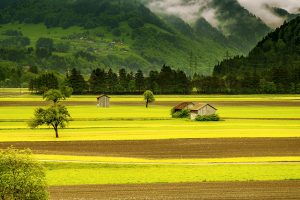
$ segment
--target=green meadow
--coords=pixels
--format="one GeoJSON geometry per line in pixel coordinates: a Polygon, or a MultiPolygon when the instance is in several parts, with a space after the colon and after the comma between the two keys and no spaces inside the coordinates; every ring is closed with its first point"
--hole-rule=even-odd
{"type": "Polygon", "coordinates": [[[292,180],[300,179],[300,165],[296,164],[268,165],[218,165],[196,166],[161,165],[120,165],[86,164],[69,163],[65,164],[59,164],[54,163],[46,165],[48,182],[51,185],[74,185],[97,184],[132,184],[161,183],[184,182],[199,182],[222,181],[261,181],[292,180]]]}
{"type": "MultiPolygon", "coordinates": [[[[30,129],[27,125],[28,120],[32,117],[35,110],[43,100],[40,96],[27,94],[26,90],[22,90],[20,95],[18,89],[2,89],[0,100],[0,142],[50,141],[86,141],[109,140],[148,140],[214,138],[300,138],[300,108],[297,103],[300,99],[300,95],[237,95],[229,96],[207,95],[200,96],[196,95],[181,96],[173,95],[157,95],[155,104],[146,109],[141,96],[112,96],[112,108],[97,108],[95,96],[74,96],[66,101],[73,104],[68,106],[72,119],[67,128],[60,131],[60,138],[55,140],[53,130],[45,126],[38,129],[30,129]],[[196,122],[186,119],[172,119],[169,112],[173,106],[182,101],[211,102],[220,103],[217,108],[222,120],[218,122],[196,122]],[[24,106],[23,102],[31,102],[30,106],[24,106]],[[285,101],[293,105],[284,106],[285,101]],[[252,102],[248,105],[242,103],[252,102]],[[263,106],[258,102],[264,102],[263,106]]],[[[136,183],[140,184],[153,183],[225,181],[300,180],[299,156],[273,157],[263,157],[188,159],[159,159],[133,158],[62,155],[43,155],[37,154],[33,157],[45,162],[46,172],[49,185],[117,184],[125,184],[136,183]]]]}
{"type": "Polygon", "coordinates": [[[75,121],[70,123],[69,128],[60,131],[60,139],[56,139],[53,137],[54,131],[47,127],[33,130],[28,128],[25,122],[0,122],[0,138],[2,142],[7,141],[57,141],[92,140],[137,140],[160,139],[198,138],[214,138],[267,137],[300,137],[300,128],[299,121],[277,120],[273,121],[269,120],[228,120],[216,123],[207,122],[205,123],[198,123],[185,120],[181,121],[177,120],[152,120],[148,121],[138,120],[101,120],[99,121],[75,121]]]}

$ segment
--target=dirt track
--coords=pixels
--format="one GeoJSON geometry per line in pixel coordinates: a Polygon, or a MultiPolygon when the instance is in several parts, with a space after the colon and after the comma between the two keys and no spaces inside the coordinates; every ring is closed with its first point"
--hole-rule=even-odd
{"type": "MultiPolygon", "coordinates": [[[[215,106],[286,106],[284,107],[291,106],[300,106],[300,101],[207,101],[207,103],[209,103],[215,106]]],[[[42,101],[0,101],[0,107],[3,106],[44,106],[49,104],[49,103],[42,101]]],[[[88,105],[95,106],[97,102],[89,101],[67,101],[63,104],[70,106],[83,106],[88,105]]],[[[140,101],[142,102],[111,102],[112,106],[116,105],[121,106],[144,106],[144,102],[140,101]]],[[[181,102],[179,101],[158,101],[153,104],[153,105],[166,106],[174,106],[181,102]]]]}
{"type": "Polygon", "coordinates": [[[156,184],[134,185],[97,185],[75,186],[68,186],[50,187],[51,200],[102,200],[131,200],[135,199],[152,200],[182,200],[186,199],[211,200],[299,200],[300,196],[300,181],[279,181],[277,182],[227,182],[205,183],[193,183],[171,184],[156,184]]]}
{"type": "Polygon", "coordinates": [[[127,141],[85,141],[63,142],[20,142],[0,143],[0,148],[5,148],[12,145],[18,148],[31,148],[35,153],[50,154],[75,155],[96,156],[107,156],[130,157],[155,158],[210,158],[243,157],[276,156],[300,156],[300,138],[227,138],[225,139],[188,139],[166,140],[127,141]]]}

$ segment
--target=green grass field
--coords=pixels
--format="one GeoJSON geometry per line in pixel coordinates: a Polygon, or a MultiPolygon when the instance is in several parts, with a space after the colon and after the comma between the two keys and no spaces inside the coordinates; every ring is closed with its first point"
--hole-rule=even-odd
{"type": "MultiPolygon", "coordinates": [[[[84,120],[107,119],[133,119],[131,120],[143,119],[147,120],[152,119],[170,119],[170,113],[172,106],[153,106],[146,110],[143,105],[135,106],[116,106],[106,109],[98,108],[93,104],[89,106],[69,106],[69,110],[71,115],[74,120],[84,120]]],[[[218,113],[221,117],[226,118],[275,118],[273,119],[280,118],[280,119],[285,118],[289,119],[292,118],[296,118],[300,119],[300,107],[282,107],[278,106],[274,107],[250,106],[218,106],[218,113]]],[[[1,107],[0,120],[7,120],[12,121],[17,119],[26,121],[32,117],[36,106],[11,106],[9,107],[1,107]]]]}
{"type": "Polygon", "coordinates": [[[110,157],[88,156],[77,156],[59,155],[55,155],[35,154],[33,157],[36,159],[47,162],[55,161],[81,163],[91,164],[96,163],[100,163],[123,164],[153,164],[151,165],[159,164],[163,164],[170,165],[168,164],[181,165],[193,165],[208,164],[241,163],[243,164],[248,163],[254,163],[258,164],[261,163],[284,162],[300,162],[300,157],[295,156],[283,157],[248,157],[226,158],[211,158],[199,159],[195,158],[191,159],[159,159],[134,158],[124,157],[110,157]]]}
{"type": "MultiPolygon", "coordinates": [[[[27,125],[27,121],[33,116],[34,110],[39,106],[24,106],[21,102],[31,102],[38,105],[42,100],[40,96],[32,96],[28,94],[19,95],[13,98],[10,93],[18,93],[19,89],[3,89],[0,93],[10,95],[1,95],[0,102],[4,104],[0,108],[0,142],[29,141],[85,141],[108,140],[137,140],[203,138],[277,138],[300,137],[300,107],[295,104],[295,106],[284,106],[284,102],[299,102],[300,95],[256,95],[226,96],[208,95],[170,96],[162,95],[156,97],[158,104],[152,105],[147,110],[143,104],[142,96],[112,96],[112,107],[105,109],[96,107],[95,96],[75,96],[67,100],[76,104],[68,107],[73,119],[65,130],[60,130],[60,139],[55,139],[53,130],[47,127],[31,130],[27,125]],[[180,101],[223,102],[236,102],[236,104],[218,106],[218,114],[224,119],[219,122],[196,122],[185,119],[171,119],[170,114],[171,107],[180,101]],[[250,106],[238,104],[242,102],[261,102],[270,103],[270,105],[264,106],[254,104],[250,106]],[[8,102],[17,102],[15,106],[4,106],[8,102]],[[272,105],[278,101],[280,105],[272,105]],[[85,101],[85,105],[80,104],[85,101]],[[86,105],[88,101],[91,105],[86,105]]],[[[44,161],[47,171],[48,185],[118,184],[139,183],[137,184],[155,183],[229,181],[300,180],[300,158],[294,155],[282,157],[260,157],[189,159],[153,159],[124,157],[108,157],[61,155],[42,155],[36,154],[34,158],[44,161]]]]}
{"type": "Polygon", "coordinates": [[[47,164],[47,177],[49,185],[73,185],[96,184],[131,184],[136,183],[140,184],[153,183],[199,182],[220,181],[251,181],[274,180],[293,180],[300,179],[300,164],[280,165],[219,165],[197,166],[160,165],[113,165],[91,164],[73,164],[75,163],[59,164],[53,163],[51,164],[47,164]]]}
{"type": "MultiPolygon", "coordinates": [[[[68,128],[60,131],[61,138],[59,140],[133,140],[156,139],[197,138],[219,138],[242,137],[300,137],[300,107],[294,106],[285,107],[279,106],[218,106],[218,113],[223,119],[223,121],[217,122],[195,122],[185,119],[171,119],[170,114],[171,106],[160,106],[156,105],[146,109],[143,104],[118,106],[113,106],[107,109],[97,108],[95,104],[89,96],[76,96],[70,100],[79,102],[83,99],[90,101],[92,105],[79,106],[67,106],[73,119],[68,128]]],[[[53,136],[53,131],[47,127],[33,130],[28,128],[27,122],[33,115],[34,111],[37,106],[5,106],[0,108],[0,141],[47,141],[56,140],[53,136]]],[[[142,102],[141,97],[133,96],[127,97],[112,97],[113,101],[117,102],[123,101],[142,102]]],[[[291,98],[297,98],[298,97],[280,96],[264,97],[269,100],[264,101],[277,101],[281,98],[292,102],[291,98]]],[[[256,101],[262,97],[256,96],[233,97],[242,101],[248,101],[252,98],[256,101]]],[[[35,96],[33,97],[23,97],[21,101],[41,101],[41,97],[35,96]]],[[[157,102],[166,102],[167,96],[158,96],[157,102]]],[[[180,101],[180,96],[170,96],[169,101],[180,101]]],[[[189,98],[193,101],[197,100],[196,96],[184,97],[189,98]]],[[[227,97],[218,97],[225,102],[227,97]]],[[[0,102],[11,101],[4,98],[0,102]]],[[[208,96],[209,99],[215,99],[208,96]]]]}
{"type": "Polygon", "coordinates": [[[275,121],[267,120],[230,120],[214,123],[208,122],[204,123],[200,123],[183,120],[184,121],[174,120],[162,120],[138,121],[132,120],[128,121],[110,120],[101,120],[99,121],[79,121],[71,122],[68,129],[60,130],[60,139],[55,139],[53,130],[46,127],[41,129],[34,129],[34,130],[27,128],[25,122],[0,122],[0,139],[2,142],[7,141],[55,141],[90,140],[137,140],[160,139],[198,138],[206,138],[261,137],[300,137],[300,128],[299,121],[289,121],[279,120],[275,121]]]}

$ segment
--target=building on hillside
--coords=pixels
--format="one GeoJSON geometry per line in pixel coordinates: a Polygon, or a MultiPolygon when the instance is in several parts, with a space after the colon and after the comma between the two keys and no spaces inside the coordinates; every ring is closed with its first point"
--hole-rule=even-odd
{"type": "Polygon", "coordinates": [[[106,95],[99,95],[101,96],[97,97],[97,106],[100,107],[106,108],[110,107],[110,97],[106,95]]]}
{"type": "Polygon", "coordinates": [[[191,115],[191,119],[194,120],[195,120],[197,116],[203,116],[216,114],[217,109],[209,104],[205,103],[198,103],[188,102],[184,102],[174,107],[174,111],[177,112],[185,109],[190,110],[191,115]]]}

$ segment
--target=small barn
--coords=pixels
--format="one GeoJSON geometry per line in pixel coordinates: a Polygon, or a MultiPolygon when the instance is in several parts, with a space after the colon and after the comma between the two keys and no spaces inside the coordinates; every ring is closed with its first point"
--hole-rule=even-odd
{"type": "Polygon", "coordinates": [[[188,110],[189,110],[195,106],[196,105],[192,102],[183,102],[174,107],[174,111],[176,112],[187,109],[188,110]]]}
{"type": "Polygon", "coordinates": [[[97,106],[100,107],[106,108],[110,107],[110,97],[107,95],[99,95],[101,96],[97,97],[97,106]]]}
{"type": "Polygon", "coordinates": [[[197,116],[201,116],[212,115],[216,114],[217,109],[209,104],[203,103],[200,103],[196,104],[190,109],[191,113],[191,119],[194,120],[195,120],[197,116]]]}
{"type": "Polygon", "coordinates": [[[191,119],[194,120],[195,120],[197,116],[201,116],[210,115],[216,114],[217,109],[209,104],[205,103],[201,103],[187,102],[183,102],[174,107],[174,111],[177,112],[185,109],[190,110],[191,114],[191,119]]]}

